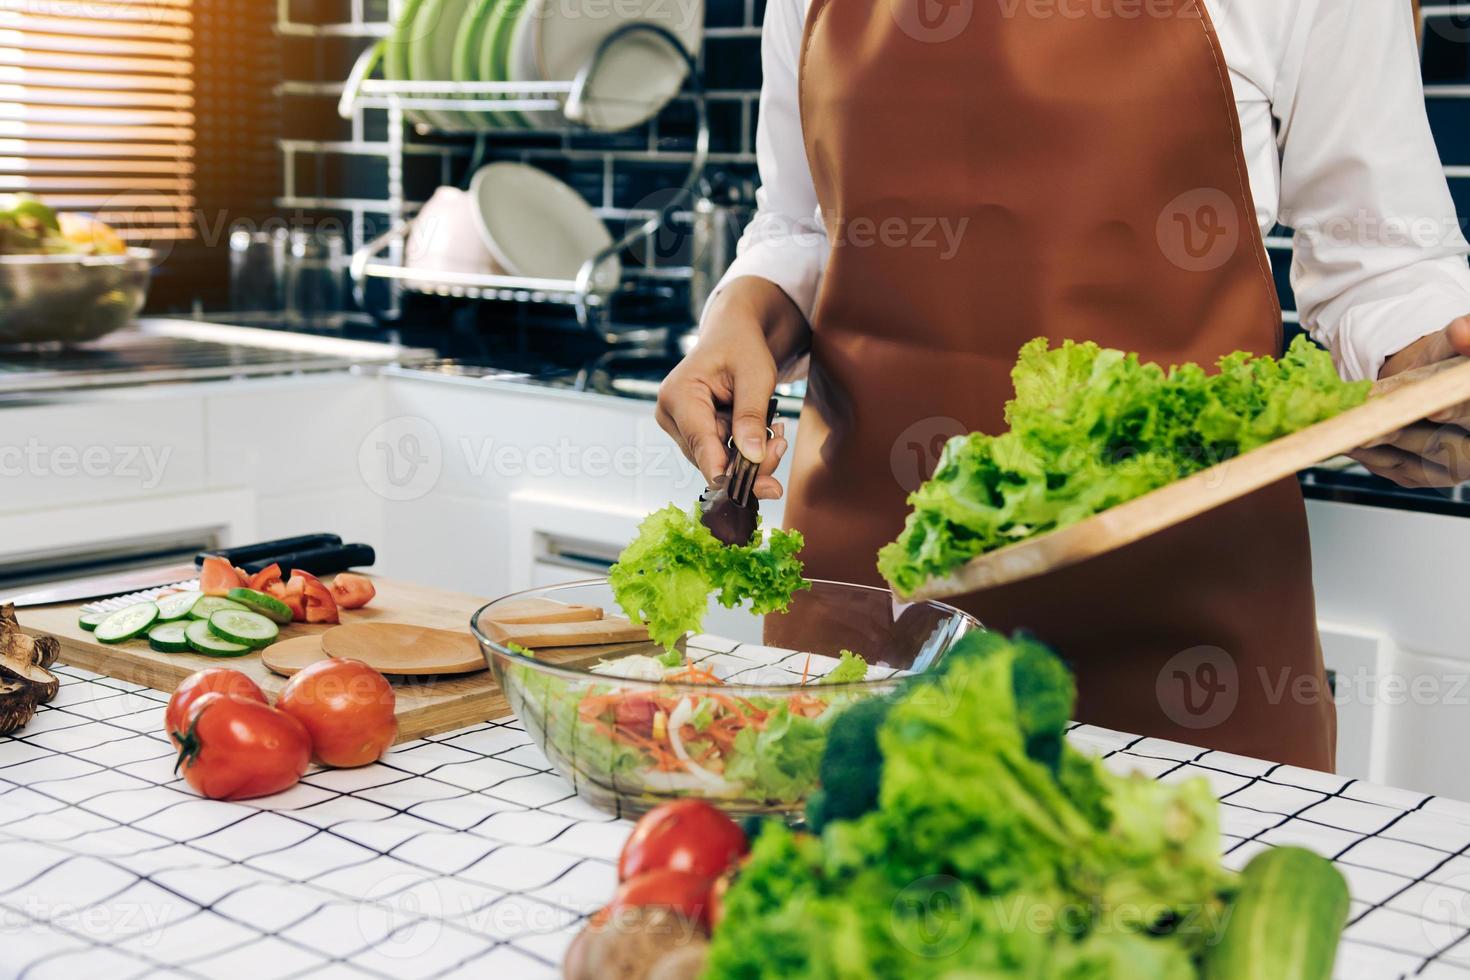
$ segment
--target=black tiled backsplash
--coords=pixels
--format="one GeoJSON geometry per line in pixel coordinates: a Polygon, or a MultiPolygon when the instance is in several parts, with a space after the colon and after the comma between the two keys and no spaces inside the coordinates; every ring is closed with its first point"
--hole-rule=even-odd
{"type": "MultiPolygon", "coordinates": [[[[326,29],[311,36],[284,36],[286,186],[280,204],[289,211],[346,219],[357,230],[354,245],[381,229],[387,208],[371,205],[387,198],[386,112],[362,110],[358,128],[335,115],[340,83],[386,17],[387,0],[363,0],[364,22],[352,23],[352,0],[290,0],[291,22],[326,29]]],[[[488,158],[528,160],[567,181],[598,209],[618,236],[649,208],[659,206],[684,178],[697,129],[693,102],[679,97],[651,123],[624,133],[563,135],[496,133],[489,139],[488,158]]],[[[712,171],[753,179],[756,172],[753,148],[761,74],[759,29],[766,0],[706,0],[706,35],[702,57],[711,131],[712,171]]],[[[1423,62],[1430,119],[1461,216],[1470,215],[1470,42],[1470,16],[1430,16],[1425,33],[1423,62]]],[[[413,150],[405,159],[405,196],[410,203],[425,200],[442,180],[465,181],[472,154],[471,137],[424,138],[411,135],[413,150]]],[[[653,267],[678,290],[678,269],[688,263],[687,216],[680,215],[672,230],[625,259],[631,276],[653,267]]],[[[1276,229],[1269,244],[1275,277],[1290,324],[1295,306],[1288,280],[1291,256],[1288,229],[1276,229]]]]}

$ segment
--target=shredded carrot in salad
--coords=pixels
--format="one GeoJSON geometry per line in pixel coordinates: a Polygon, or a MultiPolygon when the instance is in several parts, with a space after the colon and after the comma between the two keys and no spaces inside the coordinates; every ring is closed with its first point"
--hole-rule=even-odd
{"type": "MultiPolygon", "coordinates": [[[[580,720],[592,724],[598,733],[647,757],[653,769],[664,772],[691,772],[691,763],[705,774],[721,774],[740,734],[748,729],[764,731],[774,712],[746,698],[716,691],[700,694],[676,691],[666,692],[641,689],[614,690],[586,694],[577,705],[580,720]]],[[[725,682],[710,670],[685,659],[682,666],[665,674],[665,681],[703,684],[717,689],[725,682]]],[[[789,695],[784,703],[791,714],[813,719],[829,709],[829,700],[803,692],[789,695]]],[[[808,686],[811,658],[808,654],[802,673],[801,686],[808,686]]]]}

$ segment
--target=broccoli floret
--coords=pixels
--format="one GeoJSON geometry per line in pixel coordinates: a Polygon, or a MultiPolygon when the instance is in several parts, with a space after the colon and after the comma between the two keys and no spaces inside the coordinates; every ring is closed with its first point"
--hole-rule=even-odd
{"type": "Polygon", "coordinates": [[[1024,738],[1027,756],[1056,772],[1061,761],[1063,738],[1075,704],[1075,683],[1063,662],[1049,649],[1026,634],[1018,633],[1011,642],[1015,653],[1012,670],[1012,686],[1017,708],[1018,724],[1024,738]]]}
{"type": "Polygon", "coordinates": [[[858,702],[846,708],[832,722],[820,768],[821,789],[808,801],[807,821],[817,833],[831,820],[852,819],[877,808],[882,762],[877,733],[892,707],[892,698],[885,696],[858,702]]]}

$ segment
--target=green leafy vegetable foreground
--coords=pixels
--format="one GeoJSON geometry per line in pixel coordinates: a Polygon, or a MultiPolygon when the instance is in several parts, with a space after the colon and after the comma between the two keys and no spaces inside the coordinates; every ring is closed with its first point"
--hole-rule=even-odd
{"type": "Polygon", "coordinates": [[[788,610],[794,592],[811,586],[802,576],[803,565],[796,556],[805,543],[799,531],[771,530],[767,542],[741,546],[724,546],[699,519],[697,509],[686,511],[671,504],[643,520],[637,536],[610,571],[609,583],[619,604],[632,621],[647,624],[652,639],[669,650],[688,632],[699,629],[712,594],[726,607],[734,607],[748,600],[754,612],[761,615],[788,610]]]}
{"type": "Polygon", "coordinates": [[[1203,779],[1164,784],[1139,775],[1117,776],[1061,740],[1074,695],[1071,677],[1048,650],[1027,638],[975,633],[965,638],[936,671],[916,679],[891,699],[852,706],[834,722],[822,763],[823,793],[811,802],[811,822],[819,837],[767,823],[726,897],[708,961],[707,980],[774,978],[1029,978],[1053,980],[1182,980],[1204,976],[1235,980],[1247,974],[1209,965],[1243,962],[1260,977],[1328,978],[1348,902],[1342,878],[1324,858],[1291,848],[1266,852],[1255,861],[1291,859],[1293,889],[1282,889],[1280,874],[1235,875],[1220,866],[1217,804],[1203,779]],[[1255,939],[1261,922],[1276,922],[1270,944],[1255,939]],[[1301,942],[1297,929],[1313,930],[1313,942],[1301,942]],[[1244,925],[1230,925],[1238,901],[1244,925]],[[1249,906],[1238,894],[1254,888],[1249,906]]]}
{"type": "Polygon", "coordinates": [[[1237,352],[1221,359],[1213,375],[1194,363],[1166,369],[1118,350],[1068,341],[1053,349],[1043,337],[1024,345],[1012,373],[1015,395],[1005,409],[1009,431],[999,435],[970,434],[948,442],[933,477],[909,497],[913,509],[899,538],[879,551],[878,569],[903,594],[983,553],[1076,522],[1361,404],[1368,397],[1370,382],[1343,382],[1326,352],[1299,336],[1280,360],[1237,352]]]}

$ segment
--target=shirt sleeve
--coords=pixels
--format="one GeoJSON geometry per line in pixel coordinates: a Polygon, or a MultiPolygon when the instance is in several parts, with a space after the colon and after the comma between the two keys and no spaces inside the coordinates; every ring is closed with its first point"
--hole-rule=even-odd
{"type": "Polygon", "coordinates": [[[769,280],[783,290],[810,321],[829,247],[806,157],[799,108],[798,73],[806,7],[805,0],[770,0],[762,30],[763,81],[756,137],[756,152],[761,184],[757,194],[757,211],[738,244],[737,255],[710,298],[737,277],[754,276],[769,280]]]}
{"type": "Polygon", "coordinates": [[[1280,122],[1282,222],[1295,230],[1292,280],[1303,326],[1332,351],[1340,373],[1348,379],[1376,379],[1386,358],[1470,311],[1470,270],[1468,252],[1426,115],[1411,4],[1389,0],[1303,0],[1284,58],[1273,103],[1280,122]]]}

